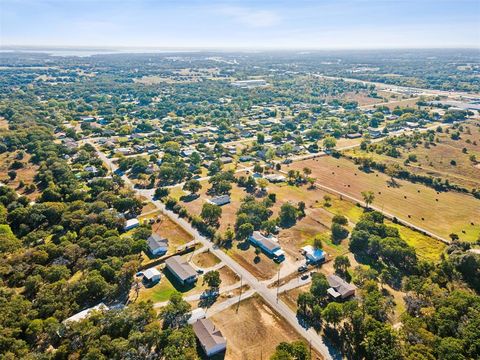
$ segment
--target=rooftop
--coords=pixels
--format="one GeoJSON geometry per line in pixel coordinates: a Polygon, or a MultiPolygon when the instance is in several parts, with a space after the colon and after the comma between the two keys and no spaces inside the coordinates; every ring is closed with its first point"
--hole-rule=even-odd
{"type": "Polygon", "coordinates": [[[192,277],[192,276],[196,276],[197,274],[195,270],[187,261],[183,260],[180,256],[176,255],[165,260],[165,264],[168,266],[171,271],[175,272],[175,273],[180,279],[185,280],[192,277]]]}
{"type": "Polygon", "coordinates": [[[226,345],[226,338],[222,334],[220,330],[208,319],[204,318],[196,321],[193,325],[193,329],[200,343],[208,354],[209,350],[219,345],[226,345]]]}

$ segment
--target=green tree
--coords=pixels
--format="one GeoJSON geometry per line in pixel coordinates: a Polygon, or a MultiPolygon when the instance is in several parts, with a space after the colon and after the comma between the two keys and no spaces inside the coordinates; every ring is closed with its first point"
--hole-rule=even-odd
{"type": "Polygon", "coordinates": [[[335,329],[341,321],[343,317],[343,312],[342,305],[336,302],[331,302],[323,309],[322,314],[322,318],[329,324],[333,325],[335,329]]]}
{"type": "Polygon", "coordinates": [[[323,141],[323,146],[328,150],[329,150],[333,149],[336,145],[336,139],[334,137],[328,136],[323,141]]]}
{"type": "Polygon", "coordinates": [[[201,183],[197,180],[196,179],[193,179],[189,180],[184,184],[183,189],[184,190],[188,191],[193,194],[196,194],[202,187],[201,183]]]}
{"type": "Polygon", "coordinates": [[[241,225],[240,225],[237,230],[236,235],[239,240],[244,240],[248,239],[248,237],[252,235],[254,230],[254,226],[250,223],[245,223],[241,225]]]}
{"type": "Polygon", "coordinates": [[[334,264],[334,268],[336,273],[342,276],[346,275],[348,271],[348,269],[351,265],[348,257],[344,255],[340,255],[335,258],[334,264]]]}
{"type": "Polygon", "coordinates": [[[9,225],[5,224],[0,224],[0,253],[3,254],[13,252],[18,249],[22,247],[22,242],[14,235],[9,225]]]}
{"type": "Polygon", "coordinates": [[[293,205],[288,202],[282,204],[279,215],[279,222],[281,226],[285,228],[293,226],[295,224],[297,217],[297,210],[293,205]]]}
{"type": "Polygon", "coordinates": [[[182,294],[176,291],[170,297],[169,301],[167,305],[161,309],[159,316],[163,321],[163,329],[177,329],[183,326],[185,326],[189,316],[189,313],[191,309],[191,305],[182,298],[182,294]]]}
{"type": "Polygon", "coordinates": [[[204,203],[202,209],[201,213],[200,215],[205,222],[210,225],[214,226],[218,225],[219,221],[220,218],[222,214],[222,210],[220,206],[213,204],[208,203],[204,203]]]}
{"type": "Polygon", "coordinates": [[[368,209],[370,204],[372,204],[375,199],[375,196],[373,192],[371,191],[362,191],[361,194],[366,205],[367,209],[368,209]]]}
{"type": "Polygon", "coordinates": [[[205,274],[203,278],[203,282],[205,285],[205,283],[211,288],[219,288],[221,283],[220,273],[218,271],[214,270],[215,271],[210,271],[205,274]]]}

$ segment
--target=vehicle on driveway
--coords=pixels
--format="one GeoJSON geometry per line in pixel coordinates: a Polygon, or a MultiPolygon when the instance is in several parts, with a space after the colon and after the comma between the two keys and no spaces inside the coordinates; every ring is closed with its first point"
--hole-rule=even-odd
{"type": "Polygon", "coordinates": [[[300,266],[298,269],[297,269],[299,273],[302,273],[308,270],[307,266],[305,265],[300,266]]]}

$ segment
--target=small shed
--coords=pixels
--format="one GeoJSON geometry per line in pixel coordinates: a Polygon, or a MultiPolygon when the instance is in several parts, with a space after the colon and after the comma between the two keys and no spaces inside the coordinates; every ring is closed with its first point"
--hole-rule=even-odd
{"type": "Polygon", "coordinates": [[[160,281],[161,277],[161,273],[155,268],[150,268],[144,271],[143,272],[143,281],[147,283],[152,284],[160,281]]]}

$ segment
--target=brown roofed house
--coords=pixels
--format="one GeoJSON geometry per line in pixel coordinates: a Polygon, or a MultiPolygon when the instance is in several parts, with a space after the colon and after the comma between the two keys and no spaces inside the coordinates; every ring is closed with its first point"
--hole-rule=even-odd
{"type": "Polygon", "coordinates": [[[327,280],[330,286],[330,287],[327,291],[330,296],[335,299],[345,299],[351,296],[355,295],[356,286],[347,282],[338,276],[333,274],[327,276],[327,280]]]}
{"type": "Polygon", "coordinates": [[[204,318],[196,321],[193,325],[193,329],[195,334],[199,341],[201,346],[205,353],[208,357],[212,356],[226,350],[226,338],[222,334],[220,330],[208,319],[204,318]]]}

